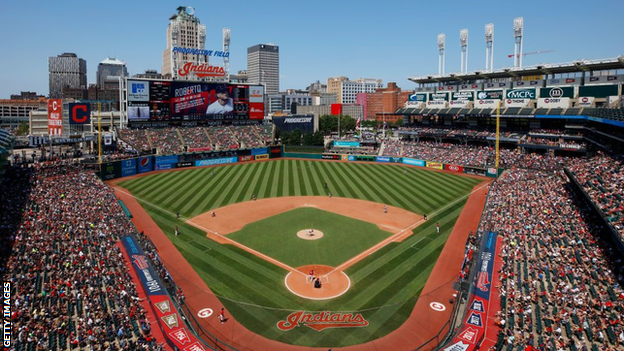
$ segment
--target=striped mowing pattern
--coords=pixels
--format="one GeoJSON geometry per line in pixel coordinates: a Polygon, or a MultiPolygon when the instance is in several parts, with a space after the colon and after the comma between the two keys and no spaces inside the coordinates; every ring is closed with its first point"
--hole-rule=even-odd
{"type": "MultiPolygon", "coordinates": [[[[320,347],[337,347],[363,343],[380,337],[399,327],[409,315],[465,202],[465,197],[480,180],[443,173],[395,165],[310,161],[305,160],[279,160],[155,174],[119,183],[137,197],[147,211],[185,257],[233,316],[251,330],[266,337],[292,344],[320,347]],[[249,200],[254,193],[259,199],[280,196],[326,195],[325,181],[334,196],[368,200],[399,207],[418,213],[427,213],[431,219],[414,230],[415,234],[403,242],[390,244],[347,270],[353,286],[346,294],[336,299],[327,301],[311,301],[300,298],[287,291],[283,283],[287,271],[230,245],[221,245],[205,238],[205,233],[176,219],[172,213],[180,212],[183,217],[191,218],[201,213],[230,204],[249,200]],[[300,327],[287,332],[279,331],[274,325],[295,310],[309,310],[360,311],[370,324],[365,328],[343,329],[328,329],[320,333],[308,328],[300,327]],[[173,236],[175,226],[179,226],[182,236],[173,236]],[[441,233],[436,235],[435,222],[440,222],[441,233]]],[[[168,259],[163,253],[163,262],[168,259]]]]}

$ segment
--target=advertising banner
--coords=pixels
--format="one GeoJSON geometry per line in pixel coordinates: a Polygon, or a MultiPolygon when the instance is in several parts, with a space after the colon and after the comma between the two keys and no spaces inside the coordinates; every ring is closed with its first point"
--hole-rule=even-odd
{"type": "Polygon", "coordinates": [[[596,98],[592,97],[585,96],[583,97],[579,97],[578,102],[578,106],[581,107],[591,107],[595,106],[594,99],[596,98]]]}
{"type": "Polygon", "coordinates": [[[448,107],[448,93],[446,92],[438,92],[436,93],[429,93],[429,98],[427,103],[427,107],[432,109],[439,108],[444,108],[448,107]]]}
{"type": "Polygon", "coordinates": [[[251,151],[251,155],[257,155],[268,154],[268,149],[266,148],[258,148],[256,149],[252,149],[251,151]]]}
{"type": "Polygon", "coordinates": [[[192,351],[205,351],[206,349],[187,328],[179,313],[168,294],[158,275],[148,262],[146,255],[134,237],[128,236],[123,236],[121,240],[134,269],[141,281],[142,285],[148,296],[149,301],[155,312],[157,321],[164,335],[170,343],[174,345],[177,350],[192,351]]]}
{"type": "Polygon", "coordinates": [[[63,131],[62,122],[62,99],[49,99],[47,108],[48,112],[48,134],[51,136],[58,136],[62,135],[62,129],[63,131]]]}
{"type": "Polygon", "coordinates": [[[441,163],[435,162],[431,162],[427,161],[426,163],[426,167],[428,168],[439,169],[443,169],[443,164],[441,163]]]}
{"type": "Polygon", "coordinates": [[[139,157],[138,160],[138,165],[137,169],[139,174],[153,171],[154,170],[154,166],[153,157],[151,156],[145,156],[143,157],[139,157]]]}
{"type": "Polygon", "coordinates": [[[189,147],[188,152],[198,152],[211,151],[214,149],[211,147],[202,147],[198,148],[190,148],[189,147]]]}
{"type": "Polygon", "coordinates": [[[461,107],[468,106],[473,100],[474,102],[474,92],[472,91],[461,91],[457,92],[452,92],[451,95],[451,99],[450,103],[452,107],[461,107]]]}
{"type": "Polygon", "coordinates": [[[253,160],[253,156],[249,155],[245,155],[247,156],[239,156],[239,157],[238,161],[241,162],[251,161],[253,160]]]}
{"type": "Polygon", "coordinates": [[[270,158],[278,158],[282,156],[282,147],[280,146],[272,146],[269,148],[270,154],[270,158]]]}
{"type": "Polygon", "coordinates": [[[129,159],[120,161],[121,163],[121,176],[124,177],[134,175],[137,173],[136,164],[137,158],[132,158],[134,159],[129,159]]]}
{"type": "Polygon", "coordinates": [[[121,177],[121,166],[120,161],[115,162],[102,163],[101,166],[101,178],[104,180],[109,180],[121,177]]]}
{"type": "Polygon", "coordinates": [[[165,288],[160,281],[156,272],[149,264],[144,252],[134,237],[128,236],[123,236],[121,240],[129,256],[133,266],[143,285],[147,289],[145,289],[148,296],[161,295],[168,295],[165,288]]]}
{"type": "Polygon", "coordinates": [[[405,105],[405,106],[410,107],[423,107],[427,100],[427,93],[415,93],[417,94],[413,94],[409,95],[408,100],[405,105]]]}
{"type": "Polygon", "coordinates": [[[574,87],[552,87],[550,88],[540,88],[540,98],[538,101],[537,107],[544,108],[566,108],[570,107],[570,99],[574,97],[574,87]]]}
{"type": "Polygon", "coordinates": [[[259,155],[255,155],[255,160],[262,160],[269,159],[269,155],[267,154],[257,154],[259,155]]]}
{"type": "Polygon", "coordinates": [[[178,161],[178,156],[176,155],[172,155],[170,156],[158,156],[154,158],[154,163],[155,165],[154,170],[158,170],[173,169],[176,163],[177,165],[178,161]]]}
{"type": "Polygon", "coordinates": [[[300,115],[297,116],[273,117],[273,122],[277,129],[284,131],[291,131],[298,130],[304,133],[314,133],[314,115],[300,115]]]}
{"type": "Polygon", "coordinates": [[[537,107],[540,108],[566,108],[570,107],[570,98],[539,98],[537,103],[537,107]]]}
{"type": "Polygon", "coordinates": [[[475,266],[478,270],[476,278],[476,283],[473,283],[474,288],[468,300],[469,302],[465,320],[451,341],[441,350],[476,350],[477,346],[484,337],[488,312],[490,294],[494,262],[494,258],[496,254],[497,240],[497,233],[493,232],[487,232],[482,242],[480,254],[475,266]]]}
{"type": "Polygon", "coordinates": [[[540,98],[560,98],[564,97],[573,98],[574,96],[574,88],[572,87],[549,87],[547,88],[540,88],[540,98]]]}
{"type": "Polygon", "coordinates": [[[418,166],[421,167],[426,167],[426,162],[422,160],[413,159],[409,158],[402,158],[402,162],[405,164],[418,166]]]}
{"type": "Polygon", "coordinates": [[[488,90],[484,91],[477,91],[477,101],[474,107],[477,108],[495,108],[499,102],[503,100],[504,94],[503,90],[488,90]]]}
{"type": "Polygon", "coordinates": [[[528,106],[529,102],[537,98],[536,91],[535,87],[528,89],[513,89],[507,90],[506,94],[505,107],[524,107],[528,106]]]}
{"type": "Polygon", "coordinates": [[[88,103],[69,103],[69,125],[81,125],[90,124],[91,109],[91,105],[88,103]]]}
{"type": "Polygon", "coordinates": [[[360,155],[356,155],[356,161],[375,161],[375,156],[360,155]]]}
{"type": "Polygon", "coordinates": [[[334,154],[323,154],[321,158],[323,159],[330,160],[339,160],[341,159],[340,155],[334,154]]]}
{"type": "Polygon", "coordinates": [[[189,167],[193,166],[193,162],[179,162],[176,164],[176,168],[180,168],[189,167]]]}
{"type": "Polygon", "coordinates": [[[199,167],[202,166],[218,165],[225,164],[235,163],[238,161],[238,157],[228,157],[226,158],[219,158],[215,159],[201,160],[195,161],[195,166],[199,167]]]}
{"type": "Polygon", "coordinates": [[[149,81],[143,81],[127,80],[127,95],[128,101],[140,101],[145,102],[149,101],[150,94],[149,93],[149,81]]]}
{"type": "Polygon", "coordinates": [[[261,86],[250,86],[249,98],[249,102],[252,103],[264,103],[264,87],[260,85],[261,86]]]}
{"type": "Polygon", "coordinates": [[[444,170],[447,170],[452,172],[463,173],[464,169],[463,170],[463,166],[454,165],[444,164],[444,170]]]}
{"type": "Polygon", "coordinates": [[[264,119],[264,103],[250,102],[249,105],[249,119],[252,120],[260,120],[264,119]]]}
{"type": "Polygon", "coordinates": [[[391,158],[387,156],[377,156],[375,160],[376,162],[380,162],[387,163],[391,162],[391,158]]]}
{"type": "Polygon", "coordinates": [[[487,172],[485,169],[478,168],[474,167],[463,167],[464,173],[469,174],[484,176],[486,176],[487,172]]]}
{"type": "Polygon", "coordinates": [[[487,176],[490,177],[494,177],[494,178],[498,177],[498,172],[497,168],[492,167],[488,167],[487,170],[487,176]]]}
{"type": "Polygon", "coordinates": [[[334,141],[334,147],[360,147],[360,142],[356,141],[334,141]]]}

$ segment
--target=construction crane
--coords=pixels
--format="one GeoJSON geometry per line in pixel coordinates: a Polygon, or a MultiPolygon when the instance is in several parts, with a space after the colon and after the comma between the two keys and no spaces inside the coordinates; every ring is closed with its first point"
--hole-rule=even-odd
{"type": "MultiPolygon", "coordinates": [[[[537,51],[530,52],[524,53],[523,52],[522,56],[539,54],[548,53],[556,52],[553,50],[539,50],[537,51]]],[[[508,58],[513,58],[514,56],[514,54],[508,54],[508,58]]],[[[516,55],[519,57],[519,54],[516,55]]]]}

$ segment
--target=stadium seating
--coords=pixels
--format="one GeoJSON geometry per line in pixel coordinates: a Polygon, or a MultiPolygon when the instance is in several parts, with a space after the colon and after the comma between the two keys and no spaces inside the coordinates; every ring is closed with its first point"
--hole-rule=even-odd
{"type": "Polygon", "coordinates": [[[582,202],[577,199],[565,175],[560,171],[556,173],[520,170],[510,170],[491,186],[480,230],[497,231],[503,238],[502,250],[503,266],[499,273],[501,284],[496,287],[501,301],[497,324],[503,328],[495,346],[496,350],[524,350],[530,347],[540,350],[614,350],[624,348],[624,326],[621,319],[624,308],[624,291],[620,285],[624,271],[617,253],[607,242],[596,237],[601,233],[600,225],[591,219],[582,202]]]}
{"type": "Polygon", "coordinates": [[[14,350],[67,350],[79,348],[85,350],[144,350],[165,350],[155,343],[149,333],[150,328],[146,313],[141,305],[127,267],[116,244],[120,235],[136,234],[136,230],[120,208],[111,190],[92,173],[77,166],[45,163],[29,168],[11,168],[1,183],[0,202],[3,223],[0,228],[0,236],[3,240],[1,266],[5,280],[11,280],[15,289],[13,295],[14,350]]]}

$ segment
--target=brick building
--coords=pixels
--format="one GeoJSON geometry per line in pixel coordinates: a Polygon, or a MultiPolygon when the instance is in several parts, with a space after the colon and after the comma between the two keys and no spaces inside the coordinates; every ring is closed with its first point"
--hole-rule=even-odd
{"type": "Polygon", "coordinates": [[[403,91],[393,82],[389,82],[386,88],[377,88],[374,93],[366,93],[358,94],[358,103],[365,107],[365,120],[373,120],[393,122],[404,117],[401,115],[396,115],[395,112],[404,105],[407,100],[409,95],[414,93],[411,91],[403,91]]]}

